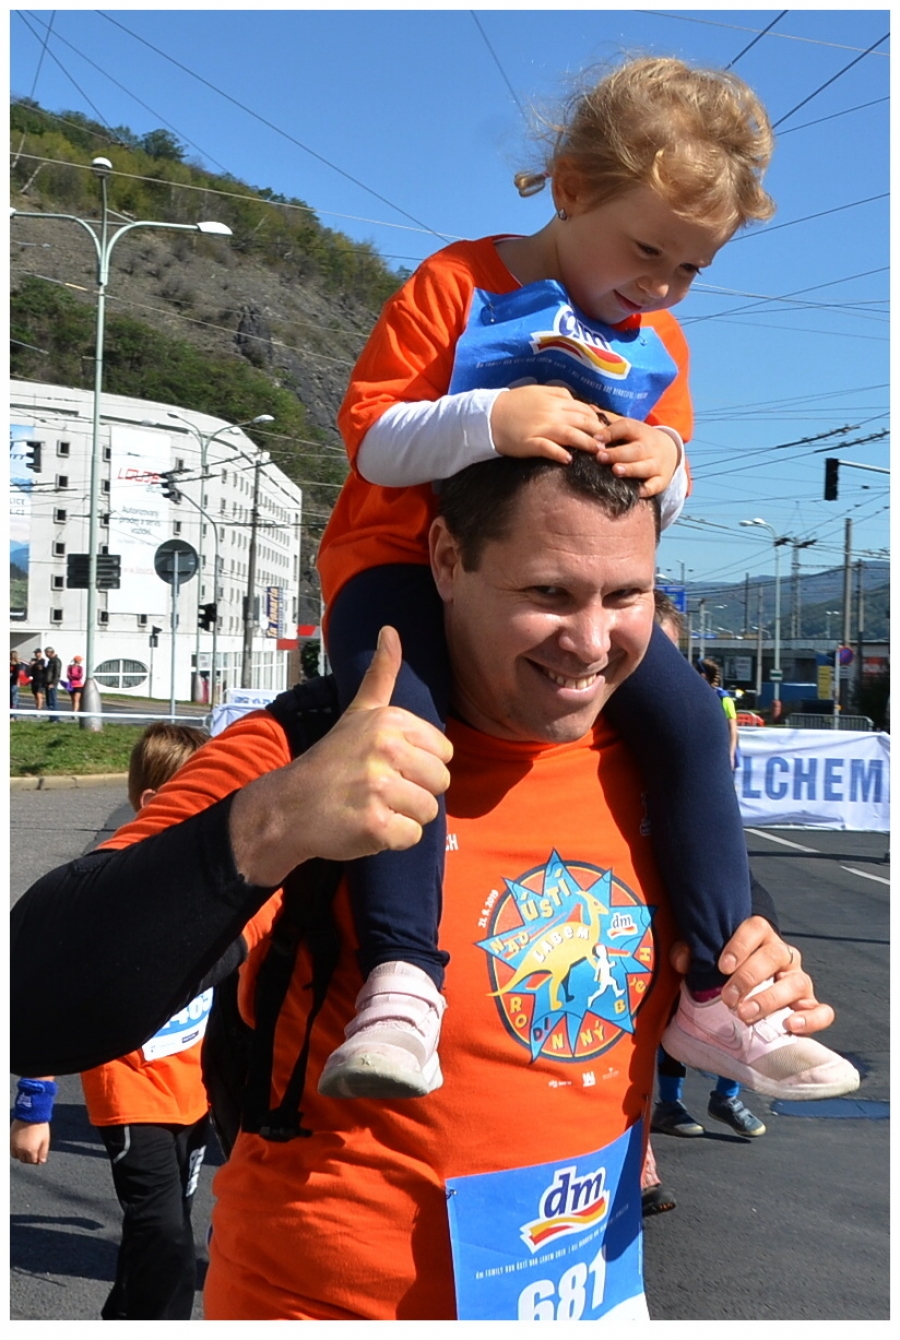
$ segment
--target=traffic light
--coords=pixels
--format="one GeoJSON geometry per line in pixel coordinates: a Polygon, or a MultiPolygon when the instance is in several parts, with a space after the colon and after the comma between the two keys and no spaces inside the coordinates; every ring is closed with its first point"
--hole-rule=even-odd
{"type": "Polygon", "coordinates": [[[162,473],[160,477],[163,496],[175,503],[179,503],[182,496],[176,485],[176,477],[179,472],[175,469],[162,473]]]}
{"type": "MultiPolygon", "coordinates": [[[[113,554],[98,554],[96,558],[96,590],[121,589],[121,555],[113,554]]],[[[90,558],[88,554],[69,553],[67,559],[66,588],[71,589],[87,589],[89,585],[89,570],[90,558]]]]}
{"type": "Polygon", "coordinates": [[[202,630],[210,630],[215,626],[217,617],[217,607],[216,603],[209,603],[199,606],[199,625],[202,630]]]}
{"type": "Polygon", "coordinates": [[[837,500],[838,496],[838,474],[840,462],[838,458],[826,458],[825,465],[824,499],[830,501],[837,500]]]}
{"type": "Polygon", "coordinates": [[[42,443],[38,441],[28,441],[26,444],[25,462],[26,468],[36,473],[41,471],[41,461],[42,443]]]}

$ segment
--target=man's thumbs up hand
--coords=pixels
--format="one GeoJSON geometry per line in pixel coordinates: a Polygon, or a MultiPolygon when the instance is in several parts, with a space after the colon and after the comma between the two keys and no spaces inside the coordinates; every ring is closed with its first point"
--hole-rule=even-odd
{"type": "Polygon", "coordinates": [[[389,704],[401,663],[400,639],[394,628],[383,628],[374,657],[355,698],[331,731],[315,746],[292,763],[247,785],[233,800],[230,818],[230,833],[237,868],[247,881],[263,887],[277,887],[293,867],[314,856],[346,861],[385,850],[405,850],[420,840],[423,826],[438,815],[437,797],[448,788],[452,745],[437,728],[403,709],[389,704]]]}

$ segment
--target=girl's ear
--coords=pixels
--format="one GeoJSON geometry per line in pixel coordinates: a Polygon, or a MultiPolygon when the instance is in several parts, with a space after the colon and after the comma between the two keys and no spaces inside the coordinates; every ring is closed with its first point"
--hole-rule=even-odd
{"type": "Polygon", "coordinates": [[[562,210],[570,216],[575,212],[579,203],[585,197],[584,184],[581,175],[572,161],[562,157],[555,165],[552,176],[552,191],[555,208],[558,212],[562,210]]]}

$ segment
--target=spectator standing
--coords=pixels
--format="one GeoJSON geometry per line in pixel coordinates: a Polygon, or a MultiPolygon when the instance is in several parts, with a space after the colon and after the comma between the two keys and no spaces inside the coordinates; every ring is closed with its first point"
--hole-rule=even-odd
{"type": "MultiPolygon", "coordinates": [[[[49,712],[55,713],[58,707],[57,694],[62,672],[61,660],[53,648],[48,646],[45,650],[47,672],[46,677],[46,704],[49,712]]],[[[50,720],[57,721],[59,717],[53,716],[50,720]]]]}
{"type": "Polygon", "coordinates": [[[25,671],[24,664],[20,660],[17,652],[11,650],[10,657],[10,708],[12,712],[18,707],[18,697],[21,677],[25,671]]]}
{"type": "Polygon", "coordinates": [[[47,665],[41,648],[36,648],[29,666],[29,677],[36,710],[43,710],[45,706],[45,699],[47,679],[47,665]]]}
{"type": "Polygon", "coordinates": [[[67,673],[68,690],[70,695],[73,712],[78,712],[80,708],[84,681],[84,673],[81,656],[76,655],[68,666],[67,673]]]}

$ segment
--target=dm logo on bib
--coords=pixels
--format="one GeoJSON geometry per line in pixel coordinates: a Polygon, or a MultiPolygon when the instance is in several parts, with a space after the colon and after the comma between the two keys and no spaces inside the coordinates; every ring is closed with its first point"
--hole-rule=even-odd
{"type": "Polygon", "coordinates": [[[522,1240],[533,1254],[560,1238],[575,1233],[581,1233],[602,1223],[609,1213],[610,1197],[606,1187],[606,1170],[602,1166],[579,1177],[575,1165],[556,1170],[552,1181],[541,1196],[536,1219],[521,1226],[520,1232],[522,1240]]]}
{"type": "Polygon", "coordinates": [[[507,1030],[530,1051],[532,1060],[542,1055],[561,1061],[583,1062],[602,1055],[625,1033],[634,1032],[634,1019],[651,984],[655,953],[651,925],[653,913],[626,884],[609,871],[584,862],[564,861],[555,850],[546,862],[514,880],[505,880],[506,892],[496,898],[490,912],[488,937],[476,943],[487,953],[491,988],[507,1030]]]}
{"type": "Polygon", "coordinates": [[[537,355],[547,351],[556,350],[582,364],[593,371],[598,371],[616,379],[626,379],[631,369],[631,363],[609,345],[601,333],[586,326],[577,318],[571,308],[563,306],[559,311],[552,331],[534,332],[530,341],[532,351],[537,355]]]}

